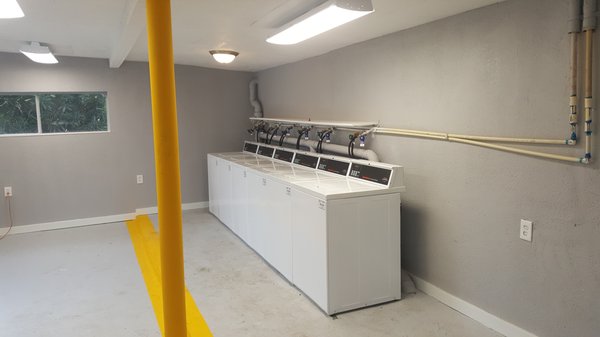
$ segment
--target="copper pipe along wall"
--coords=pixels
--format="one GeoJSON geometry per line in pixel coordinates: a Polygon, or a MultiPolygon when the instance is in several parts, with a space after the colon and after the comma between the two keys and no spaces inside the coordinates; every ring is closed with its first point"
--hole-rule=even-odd
{"type": "Polygon", "coordinates": [[[574,132],[576,132],[575,128],[577,123],[577,92],[578,58],[578,37],[582,29],[583,11],[583,0],[570,0],[569,5],[570,18],[569,19],[569,29],[571,53],[570,66],[570,104],[571,110],[570,123],[574,132]]]}
{"type": "Polygon", "coordinates": [[[585,146],[586,158],[590,159],[592,155],[592,120],[593,98],[593,29],[588,29],[584,31],[585,37],[585,100],[584,104],[585,112],[585,135],[586,133],[585,146]]]}
{"type": "Polygon", "coordinates": [[[577,61],[578,55],[578,32],[569,33],[570,36],[571,54],[570,77],[571,81],[570,86],[571,92],[571,96],[577,96],[577,81],[578,59],[577,61]]]}
{"type": "Polygon", "coordinates": [[[592,70],[593,63],[592,59],[593,55],[593,29],[589,29],[584,32],[585,36],[585,75],[584,79],[585,97],[586,98],[592,97],[593,93],[592,92],[592,70]]]}
{"type": "Polygon", "coordinates": [[[431,134],[414,133],[401,131],[393,131],[392,129],[384,131],[376,130],[377,133],[388,135],[423,138],[437,140],[443,140],[451,142],[461,143],[508,152],[520,154],[535,157],[555,160],[576,163],[588,164],[587,158],[573,157],[541,152],[522,149],[506,146],[487,143],[485,142],[453,137],[447,137],[431,134]]]}
{"type": "Polygon", "coordinates": [[[468,135],[436,132],[404,129],[387,128],[377,127],[375,130],[376,133],[390,133],[387,131],[415,134],[432,135],[444,139],[451,137],[464,139],[468,139],[480,141],[513,143],[536,144],[559,145],[574,145],[575,142],[563,139],[547,139],[525,138],[504,137],[484,136],[468,135]]]}
{"type": "Polygon", "coordinates": [[[576,163],[587,163],[587,161],[583,158],[567,156],[553,154],[535,151],[526,150],[512,147],[505,146],[486,143],[482,142],[463,139],[457,138],[449,138],[448,140],[452,142],[456,142],[494,149],[502,151],[507,152],[515,153],[535,157],[556,160],[569,162],[576,163]]]}
{"type": "Polygon", "coordinates": [[[570,138],[573,142],[577,140],[577,123],[578,125],[577,106],[578,102],[577,91],[578,55],[578,32],[569,32],[571,43],[571,54],[570,73],[570,77],[571,81],[570,86],[571,91],[569,99],[570,110],[569,123],[571,126],[571,134],[570,138]]]}

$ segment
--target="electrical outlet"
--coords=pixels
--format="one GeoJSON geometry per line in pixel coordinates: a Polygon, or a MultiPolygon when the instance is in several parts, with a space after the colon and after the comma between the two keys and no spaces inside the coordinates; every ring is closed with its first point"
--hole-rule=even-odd
{"type": "Polygon", "coordinates": [[[136,176],[137,182],[137,184],[143,184],[143,175],[138,175],[136,176]]]}
{"type": "Polygon", "coordinates": [[[4,196],[7,197],[11,197],[13,196],[12,187],[8,186],[9,187],[4,187],[4,196]]]}
{"type": "Polygon", "coordinates": [[[521,219],[520,226],[520,238],[523,240],[531,242],[532,238],[533,222],[531,221],[521,219]]]}

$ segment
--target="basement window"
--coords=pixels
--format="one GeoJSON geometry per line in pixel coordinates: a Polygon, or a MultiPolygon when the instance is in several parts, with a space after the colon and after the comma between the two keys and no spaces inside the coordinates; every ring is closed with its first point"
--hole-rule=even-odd
{"type": "Polygon", "coordinates": [[[79,93],[66,93],[0,94],[0,135],[28,135],[51,134],[102,132],[108,132],[107,92],[81,92],[79,93]]]}

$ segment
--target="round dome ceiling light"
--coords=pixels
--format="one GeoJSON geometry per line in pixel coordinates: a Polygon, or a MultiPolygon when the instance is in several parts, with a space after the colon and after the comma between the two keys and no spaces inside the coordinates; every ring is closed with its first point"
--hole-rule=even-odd
{"type": "Polygon", "coordinates": [[[225,64],[231,63],[239,54],[238,52],[230,50],[210,50],[209,52],[217,62],[225,64]]]}

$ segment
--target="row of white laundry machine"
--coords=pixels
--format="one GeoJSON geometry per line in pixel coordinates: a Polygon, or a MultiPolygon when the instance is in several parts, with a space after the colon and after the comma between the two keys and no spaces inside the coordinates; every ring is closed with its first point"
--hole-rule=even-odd
{"type": "Polygon", "coordinates": [[[400,208],[401,204],[400,193],[404,191],[402,166],[306,152],[246,141],[242,152],[208,154],[209,210],[224,224],[292,284],[298,288],[328,315],[394,300],[401,298],[400,208]]]}

